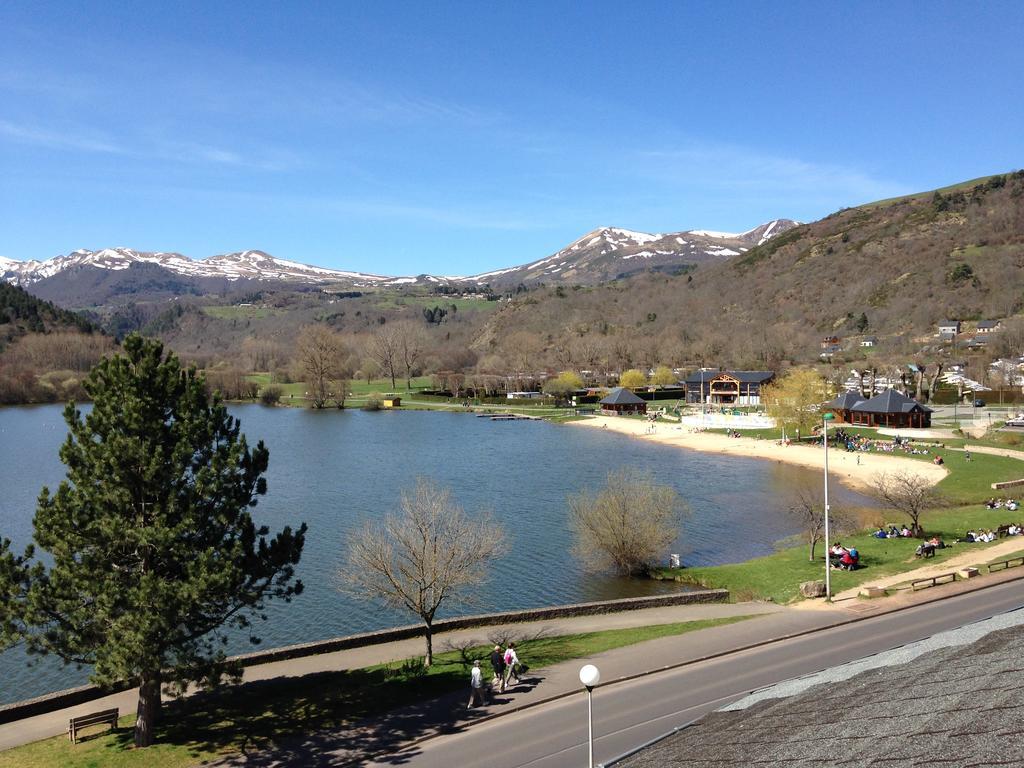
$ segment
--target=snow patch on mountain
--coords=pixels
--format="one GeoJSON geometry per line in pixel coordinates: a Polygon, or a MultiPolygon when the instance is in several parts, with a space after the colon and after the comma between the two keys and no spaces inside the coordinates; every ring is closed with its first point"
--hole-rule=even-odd
{"type": "Polygon", "coordinates": [[[687,234],[718,239],[738,239],[742,234],[719,232],[720,231],[702,230],[689,230],[683,234],[687,234]]]}

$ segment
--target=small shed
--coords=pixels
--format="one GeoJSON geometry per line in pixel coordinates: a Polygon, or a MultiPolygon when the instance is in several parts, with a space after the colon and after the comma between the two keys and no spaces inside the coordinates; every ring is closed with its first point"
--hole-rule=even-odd
{"type": "Polygon", "coordinates": [[[913,399],[890,388],[869,399],[855,404],[850,410],[850,424],[874,427],[917,428],[926,428],[930,427],[932,409],[923,406],[913,399]]]}
{"type": "Polygon", "coordinates": [[[396,408],[401,406],[401,398],[399,395],[391,394],[383,395],[382,402],[384,408],[396,408]]]}
{"type": "Polygon", "coordinates": [[[622,387],[614,388],[605,398],[600,400],[601,412],[606,415],[619,415],[625,413],[646,413],[646,402],[630,390],[622,387]]]}

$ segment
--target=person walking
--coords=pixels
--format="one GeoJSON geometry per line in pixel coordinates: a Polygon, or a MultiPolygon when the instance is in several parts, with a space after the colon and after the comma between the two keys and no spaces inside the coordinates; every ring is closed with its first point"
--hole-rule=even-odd
{"type": "Polygon", "coordinates": [[[504,661],[506,666],[504,679],[506,688],[513,676],[517,685],[521,682],[519,677],[517,668],[520,662],[515,649],[515,644],[510,641],[504,655],[504,661]]]}
{"type": "Polygon", "coordinates": [[[494,672],[494,677],[492,683],[493,688],[496,684],[502,694],[505,690],[505,667],[504,655],[500,645],[495,645],[490,657],[491,666],[494,672]]]}
{"type": "Polygon", "coordinates": [[[471,673],[471,694],[467,708],[472,708],[475,703],[480,706],[484,705],[483,691],[482,674],[479,660],[474,661],[471,673]]]}

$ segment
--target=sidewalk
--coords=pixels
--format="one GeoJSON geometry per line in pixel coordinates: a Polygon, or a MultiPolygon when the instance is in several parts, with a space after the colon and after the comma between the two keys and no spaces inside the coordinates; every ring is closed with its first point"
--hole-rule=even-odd
{"type": "MultiPolygon", "coordinates": [[[[441,651],[448,645],[474,639],[486,644],[488,633],[501,626],[507,626],[524,635],[543,630],[548,634],[559,635],[602,630],[653,625],[740,615],[783,612],[788,610],[768,603],[739,603],[672,606],[590,616],[482,627],[434,635],[434,648],[441,651]]],[[[424,639],[419,637],[410,639],[254,666],[244,669],[243,681],[262,680],[287,676],[299,676],[319,672],[353,669],[420,656],[424,653],[424,639]]],[[[137,688],[71,707],[0,725],[0,750],[6,749],[66,732],[69,718],[116,707],[124,714],[135,711],[137,703],[137,688]]]]}

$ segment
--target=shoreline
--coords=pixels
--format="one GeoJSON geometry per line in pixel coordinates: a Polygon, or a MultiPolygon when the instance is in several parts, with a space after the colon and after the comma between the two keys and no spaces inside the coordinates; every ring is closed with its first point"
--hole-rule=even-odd
{"type": "MultiPolygon", "coordinates": [[[[708,432],[692,432],[686,427],[663,421],[653,422],[656,428],[653,433],[646,433],[652,422],[628,418],[611,416],[593,416],[583,420],[570,421],[565,423],[595,429],[605,429],[654,443],[705,452],[780,462],[824,471],[824,453],[819,447],[807,445],[779,445],[773,440],[748,437],[733,438],[723,434],[708,432]]],[[[894,454],[856,453],[834,450],[830,452],[829,476],[858,491],[871,491],[873,478],[879,473],[903,470],[922,476],[934,485],[947,476],[949,470],[931,463],[894,454]]]]}

